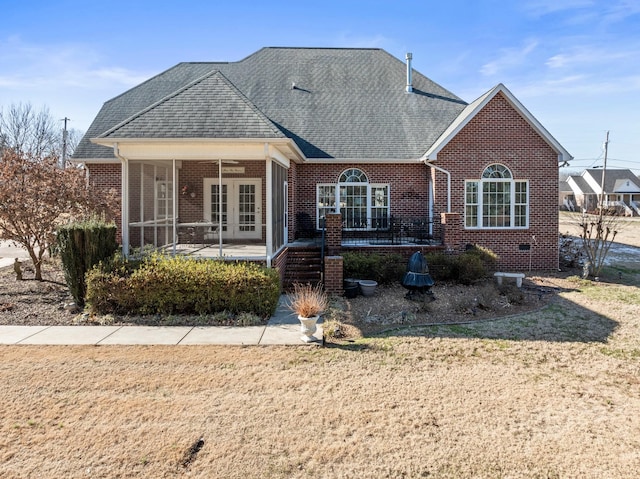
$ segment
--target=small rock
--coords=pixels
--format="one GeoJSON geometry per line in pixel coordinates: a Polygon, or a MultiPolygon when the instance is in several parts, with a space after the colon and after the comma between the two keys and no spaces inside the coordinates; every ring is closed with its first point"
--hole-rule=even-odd
{"type": "Polygon", "coordinates": [[[64,309],[68,312],[74,314],[75,314],[81,311],[79,307],[75,302],[70,302],[72,303],[65,303],[64,305],[64,309]]]}

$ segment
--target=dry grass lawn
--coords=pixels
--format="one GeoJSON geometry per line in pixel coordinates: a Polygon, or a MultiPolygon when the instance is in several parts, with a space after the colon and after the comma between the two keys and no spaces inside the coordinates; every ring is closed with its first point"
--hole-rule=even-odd
{"type": "Polygon", "coordinates": [[[388,477],[469,478],[637,478],[640,465],[640,268],[627,263],[609,268],[603,282],[564,280],[559,298],[543,310],[496,321],[401,330],[390,336],[365,339],[324,348],[296,347],[56,347],[0,346],[0,478],[48,477],[251,478],[257,477],[372,478],[388,477]]]}

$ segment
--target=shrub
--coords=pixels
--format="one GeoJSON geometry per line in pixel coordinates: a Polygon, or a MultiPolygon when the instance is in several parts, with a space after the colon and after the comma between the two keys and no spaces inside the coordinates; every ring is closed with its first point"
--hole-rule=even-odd
{"type": "Polygon", "coordinates": [[[490,250],[477,246],[472,246],[463,253],[454,256],[443,253],[430,253],[425,256],[429,267],[429,271],[432,277],[436,281],[452,281],[464,284],[470,284],[478,280],[487,276],[489,271],[494,269],[497,261],[497,255],[490,250]]]}
{"type": "Polygon", "coordinates": [[[57,250],[61,258],[66,282],[74,299],[78,305],[84,306],[86,290],[85,274],[95,265],[104,260],[111,257],[118,248],[116,240],[116,226],[96,219],[73,223],[57,228],[57,250]]]}
{"type": "Polygon", "coordinates": [[[454,279],[456,282],[468,285],[486,276],[487,272],[484,264],[481,258],[474,254],[464,253],[458,256],[457,255],[454,265],[454,279]]]}
{"type": "Polygon", "coordinates": [[[457,260],[455,256],[445,254],[445,253],[437,252],[439,253],[429,253],[425,255],[431,277],[436,281],[453,281],[455,278],[455,271],[454,266],[457,260]]]}
{"type": "Polygon", "coordinates": [[[406,270],[406,261],[400,254],[388,254],[357,252],[345,252],[343,255],[343,273],[345,278],[367,279],[376,281],[379,284],[388,284],[400,282],[406,270]]]}
{"type": "Polygon", "coordinates": [[[228,262],[216,260],[165,256],[154,254],[132,264],[121,258],[117,258],[90,271],[87,276],[87,302],[94,311],[99,313],[134,314],[172,313],[199,314],[208,314],[220,311],[228,311],[232,313],[252,313],[261,317],[269,316],[275,311],[280,293],[279,276],[276,270],[246,262],[228,262]]]}

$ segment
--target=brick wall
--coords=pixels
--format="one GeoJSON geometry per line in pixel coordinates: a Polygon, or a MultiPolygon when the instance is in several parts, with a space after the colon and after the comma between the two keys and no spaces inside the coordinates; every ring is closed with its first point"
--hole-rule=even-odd
{"type": "MultiPolygon", "coordinates": [[[[404,216],[427,217],[429,212],[428,208],[429,198],[428,194],[429,176],[429,170],[421,163],[413,164],[308,164],[298,165],[294,171],[290,170],[290,186],[290,191],[294,189],[295,203],[290,203],[291,211],[308,214],[315,224],[316,212],[316,187],[317,183],[336,184],[341,173],[350,168],[358,168],[366,174],[370,183],[376,183],[389,184],[391,215],[404,216]]],[[[290,229],[295,232],[295,223],[290,229]]]]}
{"type": "MultiPolygon", "coordinates": [[[[484,169],[491,164],[499,163],[509,168],[515,179],[529,180],[529,228],[524,230],[478,230],[462,229],[460,245],[462,249],[468,244],[478,244],[491,249],[500,256],[499,267],[506,270],[527,270],[531,261],[531,269],[551,270],[558,268],[558,155],[511,106],[502,94],[498,94],[438,154],[437,165],[451,173],[452,187],[452,212],[464,213],[464,181],[479,179],[484,169]],[[521,245],[532,245],[530,250],[521,249],[521,245]]],[[[439,173],[435,175],[436,198],[433,215],[446,212],[446,175],[439,173]]]]}
{"type": "Polygon", "coordinates": [[[120,200],[122,191],[121,176],[121,165],[119,164],[91,164],[86,166],[89,172],[89,181],[93,188],[101,188],[107,190],[114,190],[117,194],[118,199],[117,206],[117,211],[115,211],[115,221],[117,228],[117,241],[121,243],[121,204],[120,200]]]}
{"type": "Polygon", "coordinates": [[[324,288],[327,293],[337,295],[342,295],[344,291],[343,286],[343,260],[342,256],[326,256],[324,260],[324,288]]]}

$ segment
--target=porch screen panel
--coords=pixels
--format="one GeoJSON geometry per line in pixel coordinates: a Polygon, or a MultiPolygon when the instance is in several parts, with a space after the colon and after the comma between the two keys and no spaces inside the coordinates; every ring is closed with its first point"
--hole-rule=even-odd
{"type": "Polygon", "coordinates": [[[272,170],[272,243],[274,252],[281,248],[285,244],[286,240],[284,236],[286,217],[285,219],[286,203],[287,200],[284,186],[287,180],[287,169],[274,162],[272,170]]]}
{"type": "Polygon", "coordinates": [[[142,248],[146,246],[161,247],[173,244],[174,196],[174,183],[172,162],[164,161],[132,161],[128,164],[129,172],[128,190],[129,196],[128,214],[129,228],[129,245],[134,248],[142,248]]]}

